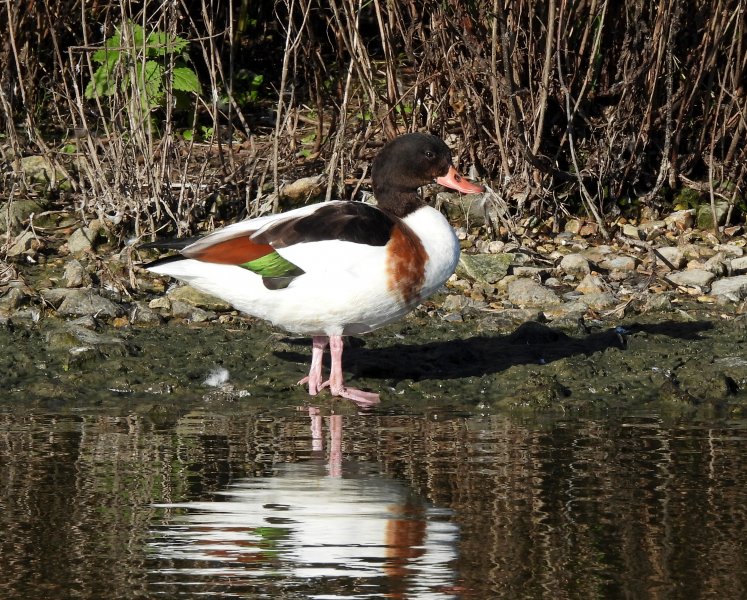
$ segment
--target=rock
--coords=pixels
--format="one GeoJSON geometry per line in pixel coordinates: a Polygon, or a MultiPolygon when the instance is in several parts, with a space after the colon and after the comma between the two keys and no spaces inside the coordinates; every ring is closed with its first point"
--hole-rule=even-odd
{"type": "Polygon", "coordinates": [[[644,233],[646,239],[650,238],[653,232],[666,229],[667,225],[666,225],[665,221],[659,220],[652,220],[647,222],[639,224],[639,231],[644,233]]]}
{"type": "Polygon", "coordinates": [[[580,280],[591,272],[591,268],[588,260],[582,255],[574,253],[566,255],[561,261],[559,267],[566,273],[580,280]]]}
{"type": "Polygon", "coordinates": [[[124,311],[123,307],[101,296],[90,290],[82,289],[71,289],[60,305],[57,310],[58,315],[65,316],[81,316],[90,315],[97,316],[115,317],[123,315],[124,311]]]}
{"type": "Polygon", "coordinates": [[[675,292],[660,292],[656,293],[648,294],[644,307],[643,312],[672,310],[673,306],[672,301],[675,296],[675,292]]]}
{"type": "Polygon", "coordinates": [[[183,302],[195,307],[211,311],[228,311],[232,308],[229,304],[213,296],[200,291],[188,285],[184,285],[175,287],[169,291],[167,295],[169,300],[173,302],[183,302]]]}
{"type": "Polygon", "coordinates": [[[584,237],[588,237],[597,235],[599,231],[599,224],[590,222],[584,224],[579,231],[579,235],[584,237]]]}
{"type": "Polygon", "coordinates": [[[67,242],[71,254],[78,256],[91,251],[93,248],[94,242],[98,232],[93,230],[86,226],[84,226],[77,229],[72,233],[67,242]]]}
{"type": "Polygon", "coordinates": [[[638,262],[636,258],[625,255],[611,255],[606,257],[598,263],[601,268],[614,272],[630,272],[635,271],[638,262]]]}
{"type": "Polygon", "coordinates": [[[715,296],[721,301],[739,302],[743,299],[747,298],[747,275],[741,275],[720,279],[712,284],[710,295],[715,296]]]}
{"type": "Polygon", "coordinates": [[[747,257],[738,257],[740,258],[735,258],[730,261],[731,272],[735,274],[741,274],[747,272],[747,257]]]}
{"type": "Polygon", "coordinates": [[[548,269],[543,267],[525,266],[515,266],[513,269],[513,274],[519,277],[540,277],[545,275],[548,273],[548,269]]]}
{"type": "Polygon", "coordinates": [[[32,214],[38,214],[46,210],[45,205],[40,201],[33,199],[19,199],[11,202],[6,202],[0,205],[0,230],[6,231],[16,227],[21,227],[32,214]]]}
{"type": "Polygon", "coordinates": [[[293,201],[304,201],[321,195],[325,187],[325,178],[323,174],[301,178],[282,187],[280,195],[293,201]]]}
{"type": "Polygon", "coordinates": [[[635,239],[640,239],[640,234],[638,228],[631,224],[627,223],[622,226],[622,234],[627,237],[635,239]]]}
{"type": "Polygon", "coordinates": [[[671,269],[678,270],[683,268],[687,262],[683,251],[677,247],[665,247],[656,248],[657,259],[665,259],[671,269]]]}
{"type": "Polygon", "coordinates": [[[729,203],[725,201],[716,201],[715,204],[716,224],[714,225],[713,212],[710,203],[700,205],[697,210],[697,228],[705,230],[713,230],[716,225],[723,223],[729,208],[729,203]]]}
{"type": "Polygon", "coordinates": [[[44,302],[57,309],[67,296],[76,292],[76,290],[67,288],[49,288],[45,289],[41,289],[40,294],[44,302]]]}
{"type": "Polygon", "coordinates": [[[21,168],[24,174],[31,182],[44,185],[48,189],[71,190],[72,186],[63,169],[62,169],[47,157],[38,155],[36,156],[28,156],[21,158],[21,168]]]}
{"type": "Polygon", "coordinates": [[[565,223],[564,230],[567,233],[575,234],[579,234],[583,224],[579,219],[570,219],[565,223]]]}
{"type": "Polygon", "coordinates": [[[216,315],[214,312],[208,311],[183,301],[173,300],[171,303],[171,312],[174,317],[186,319],[191,322],[203,322],[214,319],[216,315]]]}
{"type": "Polygon", "coordinates": [[[683,231],[692,227],[695,219],[695,209],[686,209],[682,210],[676,211],[665,217],[664,221],[669,229],[683,231]]]}
{"type": "Polygon", "coordinates": [[[708,259],[703,265],[704,270],[710,271],[718,277],[726,275],[729,267],[728,261],[723,253],[719,252],[714,256],[708,259]]]}
{"type": "Polygon", "coordinates": [[[457,273],[459,276],[466,277],[479,281],[490,283],[495,283],[506,276],[510,265],[515,255],[502,253],[503,254],[480,254],[474,255],[466,254],[462,254],[457,268],[457,273]]]}
{"type": "Polygon", "coordinates": [[[599,294],[606,291],[606,287],[604,281],[597,275],[588,274],[580,283],[576,288],[576,291],[582,294],[599,294]]]}
{"type": "Polygon", "coordinates": [[[9,257],[16,257],[25,254],[34,254],[33,248],[36,237],[33,231],[28,230],[16,237],[13,243],[8,250],[7,255],[9,257]]]}
{"type": "Polygon", "coordinates": [[[444,206],[447,215],[450,219],[459,223],[465,224],[469,227],[483,225],[485,221],[485,210],[486,194],[463,194],[447,192],[439,192],[436,197],[436,206],[444,206]]]}
{"type": "Polygon", "coordinates": [[[614,295],[609,292],[604,292],[593,293],[587,293],[577,298],[577,302],[595,310],[600,310],[609,308],[617,304],[617,300],[614,295]]]}
{"type": "Polygon", "coordinates": [[[133,307],[130,314],[130,321],[134,324],[158,324],[164,320],[159,313],[152,309],[147,305],[141,302],[136,302],[133,307]]]}
{"type": "Polygon", "coordinates": [[[728,258],[737,258],[741,257],[745,255],[744,249],[736,244],[719,244],[714,248],[717,252],[721,252],[728,258]]]}
{"type": "Polygon", "coordinates": [[[68,288],[75,288],[87,286],[91,285],[91,278],[81,263],[77,260],[74,259],[67,262],[65,266],[65,270],[63,276],[64,285],[68,288]]]}
{"type": "Polygon", "coordinates": [[[463,295],[451,294],[447,295],[441,305],[442,310],[449,312],[457,312],[463,309],[466,305],[466,299],[463,295]]]}
{"type": "Polygon", "coordinates": [[[703,288],[708,286],[716,277],[712,272],[700,269],[693,269],[670,273],[667,277],[667,279],[676,285],[688,287],[698,287],[703,288]]]}
{"type": "Polygon", "coordinates": [[[160,309],[168,311],[171,309],[171,302],[167,296],[162,296],[151,300],[148,304],[149,309],[160,309]]]}
{"type": "Polygon", "coordinates": [[[14,311],[29,298],[28,296],[22,289],[15,287],[9,289],[4,295],[0,296],[0,310],[8,312],[14,311]]]}
{"type": "Polygon", "coordinates": [[[519,278],[510,282],[508,286],[508,296],[511,303],[524,307],[533,307],[551,306],[560,304],[561,300],[555,293],[533,280],[525,278],[519,278]]]}

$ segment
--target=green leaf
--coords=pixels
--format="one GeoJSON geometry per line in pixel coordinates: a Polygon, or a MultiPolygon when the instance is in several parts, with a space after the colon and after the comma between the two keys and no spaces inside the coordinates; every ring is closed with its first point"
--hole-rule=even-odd
{"type": "Polygon", "coordinates": [[[116,90],[116,84],[112,76],[111,71],[107,65],[102,65],[95,71],[91,80],[88,84],[85,91],[85,98],[92,99],[97,97],[113,95],[116,90]]]}
{"type": "Polygon", "coordinates": [[[144,69],[139,66],[140,76],[139,87],[145,94],[148,105],[152,108],[160,105],[163,97],[163,75],[164,69],[158,62],[147,60],[144,65],[144,69]]]}
{"type": "Polygon", "coordinates": [[[195,132],[193,131],[195,130],[186,130],[181,133],[182,137],[185,141],[189,142],[193,141],[195,132]]]}
{"type": "Polygon", "coordinates": [[[132,35],[134,44],[138,49],[144,47],[146,38],[145,33],[142,27],[138,24],[131,21],[130,20],[130,24],[132,28],[132,35]]]}
{"type": "Polygon", "coordinates": [[[116,62],[119,58],[121,54],[121,40],[118,33],[106,41],[104,47],[96,51],[92,55],[92,60],[100,64],[116,62]]]}
{"type": "Polygon", "coordinates": [[[172,72],[172,85],[174,90],[186,92],[193,92],[197,94],[201,94],[201,86],[197,75],[190,67],[175,67],[172,72]]]}
{"type": "Polygon", "coordinates": [[[180,36],[173,36],[165,32],[155,31],[148,35],[147,44],[148,49],[153,51],[156,56],[163,56],[167,54],[174,54],[182,52],[188,46],[188,41],[180,36]]]}

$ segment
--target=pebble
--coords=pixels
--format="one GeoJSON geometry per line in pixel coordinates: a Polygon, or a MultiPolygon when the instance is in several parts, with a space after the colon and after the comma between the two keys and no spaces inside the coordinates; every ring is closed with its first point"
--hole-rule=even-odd
{"type": "Polygon", "coordinates": [[[63,276],[64,285],[68,288],[77,288],[87,286],[91,284],[91,278],[79,260],[74,259],[67,262],[65,266],[65,270],[63,276]]]}
{"type": "Polygon", "coordinates": [[[228,303],[213,296],[200,291],[188,285],[181,285],[173,287],[167,294],[168,299],[174,302],[182,302],[198,308],[210,311],[227,311],[232,309],[228,303]]]}
{"type": "Polygon", "coordinates": [[[0,311],[9,312],[17,310],[24,302],[28,300],[28,295],[20,288],[15,287],[9,289],[4,295],[0,297],[0,311]]]}
{"type": "Polygon", "coordinates": [[[489,254],[468,254],[462,253],[457,269],[457,275],[489,283],[495,283],[507,275],[510,266],[515,256],[511,253],[489,254]]]}
{"type": "Polygon", "coordinates": [[[117,317],[123,315],[125,311],[122,305],[113,302],[103,297],[89,289],[73,289],[65,297],[57,309],[57,314],[61,316],[83,316],[87,315],[111,317],[117,317]]]}
{"type": "Polygon", "coordinates": [[[68,246],[70,253],[76,256],[79,256],[91,251],[93,248],[93,243],[97,232],[86,226],[83,226],[75,230],[68,240],[68,246]]]}
{"type": "Polygon", "coordinates": [[[630,272],[635,270],[638,263],[638,261],[635,257],[624,255],[611,255],[604,258],[599,264],[600,267],[613,272],[630,272]]]}
{"type": "Polygon", "coordinates": [[[667,277],[669,281],[679,286],[704,288],[710,285],[713,280],[716,279],[716,275],[710,271],[702,269],[689,269],[687,270],[670,273],[667,277]]]}
{"type": "Polygon", "coordinates": [[[726,302],[739,302],[747,297],[747,275],[740,275],[721,279],[713,283],[710,294],[716,297],[721,301],[726,302]]]}
{"type": "Polygon", "coordinates": [[[606,309],[616,305],[618,302],[614,295],[609,292],[600,292],[596,293],[592,293],[584,294],[577,298],[577,302],[587,307],[597,310],[606,309]]]}
{"type": "Polygon", "coordinates": [[[582,294],[599,294],[605,291],[606,287],[604,282],[599,276],[592,274],[587,274],[575,289],[582,294]]]}
{"type": "Polygon", "coordinates": [[[31,254],[33,251],[33,247],[36,237],[32,231],[26,231],[16,237],[13,243],[7,251],[7,257],[17,257],[23,254],[31,254]]]}
{"type": "Polygon", "coordinates": [[[522,307],[530,307],[549,306],[561,304],[561,299],[551,290],[538,283],[534,279],[522,278],[518,278],[509,283],[508,288],[508,297],[510,302],[522,307]]]}
{"type": "Polygon", "coordinates": [[[686,209],[684,210],[675,211],[663,219],[668,228],[679,231],[683,231],[692,227],[695,217],[695,209],[686,209]]]}
{"type": "Polygon", "coordinates": [[[747,257],[741,257],[737,258],[733,258],[730,263],[731,272],[735,274],[741,274],[747,272],[747,257]]]}
{"type": "Polygon", "coordinates": [[[727,260],[723,253],[720,252],[704,262],[703,267],[704,269],[713,273],[718,277],[726,275],[729,267],[727,263],[727,260]]]}
{"type": "Polygon", "coordinates": [[[591,272],[591,268],[588,260],[583,255],[574,253],[564,256],[559,265],[559,268],[566,273],[580,280],[591,272]]]}
{"type": "Polygon", "coordinates": [[[686,263],[685,253],[679,247],[670,247],[666,246],[658,248],[657,249],[658,258],[663,258],[669,265],[674,270],[682,269],[686,263]]]}

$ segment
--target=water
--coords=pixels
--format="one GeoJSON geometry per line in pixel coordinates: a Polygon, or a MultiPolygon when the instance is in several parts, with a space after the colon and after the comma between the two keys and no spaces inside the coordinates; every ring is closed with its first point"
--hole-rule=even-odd
{"type": "Polygon", "coordinates": [[[229,412],[204,405],[165,414],[150,405],[123,404],[118,412],[101,408],[0,408],[0,598],[416,598],[420,599],[567,598],[747,598],[747,462],[745,456],[747,421],[641,413],[622,416],[543,418],[505,414],[448,413],[323,415],[317,410],[253,408],[250,402],[238,402],[229,412]]]}

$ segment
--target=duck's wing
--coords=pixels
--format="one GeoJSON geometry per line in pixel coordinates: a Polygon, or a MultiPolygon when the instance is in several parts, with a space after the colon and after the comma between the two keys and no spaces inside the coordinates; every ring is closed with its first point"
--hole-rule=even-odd
{"type": "MultiPolygon", "coordinates": [[[[395,223],[395,218],[370,205],[359,202],[335,201],[310,206],[277,215],[241,222],[212,233],[180,249],[181,257],[209,263],[237,265],[260,275],[268,288],[277,289],[286,287],[297,277],[306,271],[287,257],[298,256],[301,248],[312,254],[317,242],[343,242],[366,246],[384,246],[389,242],[395,223]]],[[[346,261],[345,253],[334,252],[336,260],[346,261]]]]}

